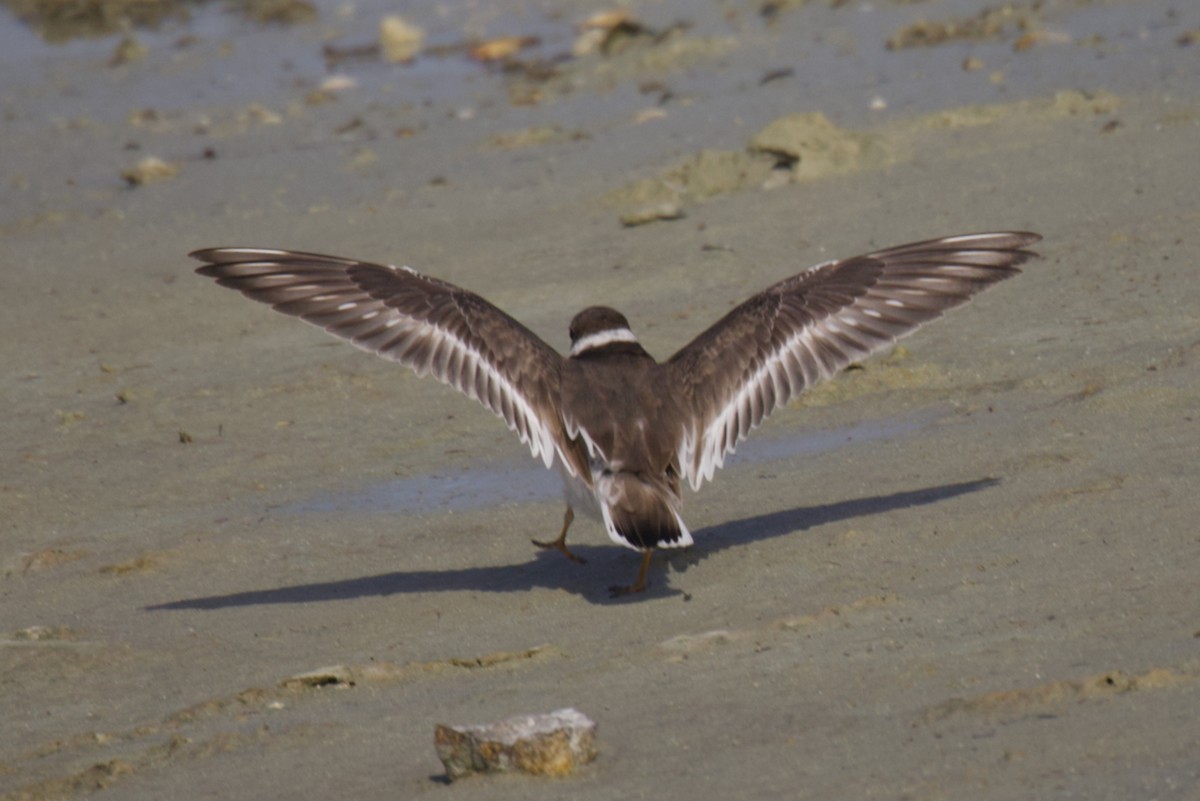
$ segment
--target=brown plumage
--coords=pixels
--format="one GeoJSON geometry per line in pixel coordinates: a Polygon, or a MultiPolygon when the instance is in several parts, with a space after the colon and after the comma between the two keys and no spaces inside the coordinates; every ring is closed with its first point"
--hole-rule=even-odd
{"type": "Polygon", "coordinates": [[[744,302],[661,365],[642,348],[621,313],[599,305],[580,312],[570,324],[571,352],[565,359],[525,327],[478,295],[411,270],[301,252],[250,248],[216,248],[190,254],[206,263],[196,271],[282,312],[299,317],[362,348],[434,377],[475,399],[498,415],[547,466],[558,465],[566,482],[568,506],[559,538],[537,545],[555,548],[579,562],[564,543],[576,506],[601,518],[611,539],[644,553],[637,580],[631,586],[613,588],[615,594],[642,591],[653,548],[690,546],[692,539],[680,515],[682,480],[697,490],[742,440],[774,410],[819,381],[891,344],[991,285],[1018,273],[1039,235],[1022,232],[998,232],[930,240],[818,266],[777,283],[744,302]]]}

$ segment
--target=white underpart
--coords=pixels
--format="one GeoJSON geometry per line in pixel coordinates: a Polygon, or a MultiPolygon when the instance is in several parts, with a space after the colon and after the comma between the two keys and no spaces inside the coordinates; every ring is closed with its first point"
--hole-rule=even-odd
{"type": "Polygon", "coordinates": [[[678,548],[689,547],[694,544],[694,540],[682,518],[677,512],[673,512],[680,530],[680,537],[677,541],[668,543],[663,543],[657,546],[661,548],[678,548]]]}
{"type": "Polygon", "coordinates": [[[570,353],[571,356],[577,356],[587,350],[602,347],[616,342],[635,343],[639,341],[629,328],[617,328],[592,333],[585,336],[573,343],[570,353]]]}
{"type": "Polygon", "coordinates": [[[623,537],[620,534],[616,529],[610,513],[608,504],[601,502],[600,507],[604,524],[610,540],[619,545],[635,550],[641,551],[643,549],[638,548],[623,537]]]}
{"type": "MultiPolygon", "coordinates": [[[[593,486],[595,490],[595,498],[600,510],[603,522],[609,537],[616,544],[641,552],[645,550],[629,541],[618,532],[612,519],[609,507],[617,502],[617,492],[612,473],[606,473],[600,470],[593,469],[593,486]]],[[[678,513],[673,511],[681,534],[677,541],[660,543],[654,547],[665,548],[679,548],[691,546],[694,542],[689,530],[678,513]]]]}
{"type": "Polygon", "coordinates": [[[583,479],[570,471],[565,460],[561,460],[555,465],[564,484],[564,498],[568,506],[577,512],[581,512],[594,520],[602,520],[600,504],[592,487],[585,483],[583,479]]]}
{"type": "MultiPolygon", "coordinates": [[[[568,430],[569,437],[582,436],[590,452],[592,484],[590,488],[581,478],[569,471],[569,463],[564,458],[556,465],[564,484],[564,495],[566,503],[574,510],[582,512],[592,518],[601,520],[611,541],[617,544],[641,552],[641,548],[631,543],[618,533],[608,508],[616,499],[612,468],[604,459],[598,448],[583,428],[576,428],[574,432],[568,430]]],[[[679,514],[674,512],[681,534],[679,541],[661,544],[657,547],[686,547],[694,544],[689,530],[679,514]]],[[[571,423],[567,420],[567,428],[571,429],[571,423]]]]}

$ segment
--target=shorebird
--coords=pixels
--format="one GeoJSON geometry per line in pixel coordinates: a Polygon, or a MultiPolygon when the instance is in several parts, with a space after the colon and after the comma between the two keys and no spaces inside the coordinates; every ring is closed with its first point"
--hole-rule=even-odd
{"type": "Polygon", "coordinates": [[[197,272],[286,314],[298,317],[361,348],[433,377],[481,403],[504,420],[536,457],[563,474],[567,507],[558,537],[533,543],[582,562],[565,544],[576,508],[602,520],[610,539],[644,554],[634,583],[610,588],[614,596],[643,591],[654,549],[686,547],[694,541],[680,514],[682,481],[697,491],[744,438],[773,411],[818,382],[884,348],[995,283],[1019,273],[1018,265],[1037,255],[1026,248],[1042,238],[1029,232],[994,232],[933,239],[824,263],[778,282],[745,301],[661,364],[640,345],[625,316],[610,307],[592,306],[578,313],[569,325],[570,349],[566,358],[509,315],[477,294],[411,269],[288,250],[230,247],[199,250],[189,255],[205,263],[197,272]]]}

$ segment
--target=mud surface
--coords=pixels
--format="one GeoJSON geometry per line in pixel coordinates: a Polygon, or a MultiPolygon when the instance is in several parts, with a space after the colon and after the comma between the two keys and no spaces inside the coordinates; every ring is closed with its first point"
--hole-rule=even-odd
{"type": "Polygon", "coordinates": [[[405,11],[425,37],[411,62],[386,63],[378,45],[383,3],[315,4],[315,19],[260,23],[213,5],[104,37],[47,46],[10,18],[0,24],[0,262],[3,417],[0,421],[0,798],[647,798],[1191,799],[1200,794],[1195,712],[1200,704],[1199,538],[1200,225],[1200,11],[1183,2],[689,3],[636,4],[618,29],[578,26],[602,5],[505,0],[405,11]],[[557,533],[563,511],[553,482],[494,417],[469,401],[193,276],[186,252],[213,245],[273,245],[407,264],[483,293],[563,350],[569,317],[589,302],[621,307],[651,352],[664,358],[750,293],[814,263],[932,236],[1004,228],[1041,231],[1043,260],[905,343],[776,413],[711,485],[684,500],[695,548],[656,559],[647,594],[612,602],[605,587],[632,579],[639,557],[608,544],[601,526],[580,520],[571,534],[585,567],[529,545],[557,533]],[[598,722],[599,757],[573,778],[474,777],[448,786],[432,745],[437,723],[490,721],[573,706],[598,722]],[[669,203],[633,227],[621,218],[669,203]]]}

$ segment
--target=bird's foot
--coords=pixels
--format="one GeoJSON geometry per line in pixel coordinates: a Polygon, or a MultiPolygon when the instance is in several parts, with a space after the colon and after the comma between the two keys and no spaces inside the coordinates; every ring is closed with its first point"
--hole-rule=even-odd
{"type": "Polygon", "coordinates": [[[610,598],[617,598],[639,593],[645,591],[647,586],[645,582],[641,581],[630,585],[613,585],[608,588],[610,593],[610,598]]]}
{"type": "Polygon", "coordinates": [[[653,553],[653,549],[648,549],[643,552],[643,557],[637,578],[633,584],[626,586],[613,585],[609,587],[610,595],[611,598],[616,598],[643,592],[647,586],[646,578],[653,553]]]}
{"type": "Polygon", "coordinates": [[[565,544],[565,531],[564,535],[553,541],[547,541],[531,540],[532,544],[543,549],[553,549],[559,551],[570,560],[578,564],[586,564],[586,560],[576,555],[569,550],[565,544]]]}
{"type": "Polygon", "coordinates": [[[558,538],[552,541],[540,541],[535,539],[530,541],[536,546],[543,549],[554,549],[559,551],[570,560],[578,564],[586,564],[586,560],[572,553],[565,545],[565,540],[567,532],[574,518],[574,513],[572,507],[568,505],[564,515],[563,525],[558,538]]]}

